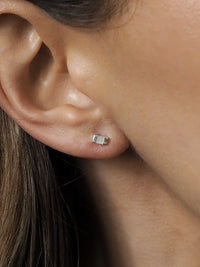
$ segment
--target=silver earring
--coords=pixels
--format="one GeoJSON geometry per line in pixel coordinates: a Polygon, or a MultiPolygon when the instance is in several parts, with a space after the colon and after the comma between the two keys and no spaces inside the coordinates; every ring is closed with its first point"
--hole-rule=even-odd
{"type": "Polygon", "coordinates": [[[107,145],[109,140],[109,138],[102,136],[97,135],[93,135],[92,138],[92,142],[98,144],[103,145],[107,145]]]}

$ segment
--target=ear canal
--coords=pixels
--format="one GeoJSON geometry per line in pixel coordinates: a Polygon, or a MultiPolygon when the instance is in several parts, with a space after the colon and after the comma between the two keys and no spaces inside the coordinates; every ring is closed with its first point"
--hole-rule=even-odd
{"type": "Polygon", "coordinates": [[[48,81],[50,84],[50,79],[47,78],[47,76],[50,71],[50,69],[53,64],[53,56],[52,56],[50,51],[47,46],[43,43],[40,48],[40,49],[37,54],[32,61],[30,65],[29,71],[30,75],[30,80],[31,84],[35,87],[42,81],[43,81],[43,86],[47,87],[48,85],[48,81]]]}

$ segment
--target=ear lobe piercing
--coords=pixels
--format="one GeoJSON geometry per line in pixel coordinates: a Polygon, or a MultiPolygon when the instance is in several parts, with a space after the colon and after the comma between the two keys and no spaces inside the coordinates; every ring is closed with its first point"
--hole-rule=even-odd
{"type": "Polygon", "coordinates": [[[103,145],[107,145],[109,140],[109,138],[102,136],[97,135],[93,135],[92,138],[92,142],[98,144],[103,145]]]}

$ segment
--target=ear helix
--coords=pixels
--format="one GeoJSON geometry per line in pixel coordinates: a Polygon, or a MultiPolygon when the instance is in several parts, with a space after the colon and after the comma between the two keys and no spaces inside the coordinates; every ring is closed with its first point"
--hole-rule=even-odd
{"type": "Polygon", "coordinates": [[[92,138],[92,142],[98,144],[103,145],[107,145],[109,141],[109,138],[107,137],[97,135],[93,135],[92,138]]]}

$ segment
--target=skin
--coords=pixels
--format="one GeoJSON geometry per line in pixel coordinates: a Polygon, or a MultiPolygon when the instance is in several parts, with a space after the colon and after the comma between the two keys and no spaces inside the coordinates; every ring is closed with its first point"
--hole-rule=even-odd
{"type": "MultiPolygon", "coordinates": [[[[124,257],[127,266],[199,266],[199,256],[196,248],[200,246],[199,231],[200,197],[199,157],[200,143],[199,135],[200,127],[199,118],[200,110],[199,106],[200,98],[199,84],[200,80],[199,76],[200,64],[198,58],[200,46],[200,19],[199,15],[200,5],[198,1],[162,1],[143,1],[138,5],[136,10],[123,26],[95,35],[98,42],[92,44],[94,53],[90,53],[92,47],[87,42],[88,56],[92,58],[86,62],[86,71],[80,81],[79,88],[83,85],[83,92],[91,98],[106,107],[111,115],[130,141],[135,150],[145,162],[143,166],[136,164],[132,169],[129,182],[125,183],[124,178],[128,168],[126,163],[123,170],[119,170],[116,163],[111,171],[105,172],[108,163],[92,163],[93,168],[92,179],[98,173],[99,179],[110,193],[108,199],[118,204],[108,208],[110,214],[114,213],[110,226],[106,225],[109,233],[119,223],[122,228],[120,232],[127,233],[124,243],[119,245],[120,249],[124,257]],[[153,174],[144,168],[146,163],[153,169],[153,174]],[[122,181],[116,182],[116,168],[122,181]],[[130,199],[126,198],[128,189],[131,193],[130,199]],[[87,77],[87,73],[93,74],[92,79],[87,77]],[[135,239],[135,229],[140,233],[135,239]],[[162,187],[156,180],[161,179],[162,187]],[[134,177],[139,184],[134,185],[134,177]],[[151,186],[148,186],[148,180],[152,182],[151,186]],[[131,251],[129,257],[127,255],[127,251],[131,251]],[[120,202],[116,201],[120,195],[120,202]],[[138,169],[142,172],[136,174],[138,169]],[[152,236],[148,237],[151,230],[152,236]],[[158,214],[155,219],[154,213],[158,214]],[[146,184],[141,186],[141,182],[146,184]],[[156,256],[152,260],[152,255],[156,256]],[[139,178],[143,180],[138,182],[139,178]]],[[[135,6],[131,3],[130,11],[135,10],[135,6]]],[[[112,241],[117,232],[113,230],[112,241]]],[[[118,238],[123,239],[118,233],[118,238]]]]}
{"type": "MultiPolygon", "coordinates": [[[[108,266],[124,266],[128,267],[143,266],[171,266],[175,267],[182,266],[199,266],[200,227],[199,220],[180,200],[151,168],[130,150],[125,153],[120,157],[104,161],[100,160],[95,160],[88,162],[85,160],[81,160],[81,165],[86,174],[90,186],[100,215],[107,242],[107,249],[110,262],[108,266]]],[[[100,266],[107,266],[102,258],[95,258],[95,261],[89,264],[94,265],[100,262],[100,266]]]]}
{"type": "MultiPolygon", "coordinates": [[[[199,56],[200,46],[200,2],[196,0],[191,1],[159,0],[150,1],[144,0],[138,2],[137,9],[134,1],[130,1],[128,9],[119,17],[112,20],[106,29],[99,31],[92,31],[70,28],[52,20],[35,8],[25,9],[26,5],[16,0],[16,6],[6,7],[2,12],[6,13],[6,8],[26,19],[39,34],[30,42],[36,46],[27,46],[27,51],[36,53],[41,41],[47,45],[55,59],[54,63],[56,71],[52,71],[48,77],[54,77],[48,88],[54,89],[59,82],[56,96],[49,89],[47,102],[43,84],[34,72],[30,73],[38,83],[36,95],[30,98],[32,90],[21,90],[16,79],[10,78],[0,67],[0,74],[2,87],[0,104],[26,131],[42,142],[63,152],[79,157],[78,161],[87,175],[88,183],[94,193],[94,199],[102,221],[109,251],[111,266],[123,267],[158,266],[167,267],[190,266],[198,267],[200,260],[199,252],[200,242],[200,167],[199,160],[200,140],[199,136],[200,128],[200,106],[199,74],[200,66],[199,56]],[[108,146],[96,146],[84,138],[97,131],[111,138],[108,146]],[[66,104],[72,103],[76,109],[52,109],[63,104],[65,99],[66,104]],[[51,21],[51,34],[46,25],[38,21],[51,21]],[[12,87],[6,87],[7,81],[12,81],[12,87]],[[20,103],[19,98],[26,101],[26,105],[20,103]],[[81,144],[75,145],[78,140],[83,140],[81,144]],[[8,98],[5,102],[5,92],[8,98]],[[65,114],[70,115],[65,120],[65,114]]],[[[16,71],[12,61],[10,72],[16,78],[16,71]]],[[[15,52],[16,58],[15,63],[24,58],[15,52]]],[[[46,67],[40,62],[41,70],[46,67]]],[[[5,1],[5,6],[11,1],[5,1]]],[[[14,47],[7,52],[13,52],[14,47]]],[[[92,263],[95,267],[98,263],[92,263]]]]}
{"type": "MultiPolygon", "coordinates": [[[[93,58],[97,52],[96,62],[88,60],[86,70],[83,75],[85,83],[83,91],[93,99],[102,103],[131,142],[133,146],[140,155],[164,180],[195,212],[200,213],[199,180],[199,132],[200,128],[199,119],[199,106],[200,94],[198,89],[199,85],[199,77],[198,72],[200,65],[198,58],[198,53],[200,45],[199,16],[200,6],[197,1],[192,1],[193,5],[187,1],[175,2],[177,1],[155,1],[149,5],[147,1],[142,1],[143,5],[138,7],[133,17],[121,28],[98,35],[95,45],[94,54],[88,54],[93,58]],[[93,79],[87,79],[87,73],[92,74],[93,79]],[[102,85],[101,77],[105,77],[102,85]]],[[[77,75],[72,73],[72,78],[77,75]]],[[[84,83],[82,78],[80,84],[84,83]]]]}

